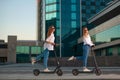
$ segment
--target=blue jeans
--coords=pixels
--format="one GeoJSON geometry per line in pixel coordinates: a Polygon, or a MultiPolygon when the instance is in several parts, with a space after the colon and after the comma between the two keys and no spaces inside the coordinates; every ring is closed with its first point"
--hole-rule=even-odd
{"type": "Polygon", "coordinates": [[[83,45],[83,56],[76,57],[76,59],[81,60],[83,60],[83,67],[86,67],[87,65],[87,61],[90,49],[90,46],[88,45],[83,45]]]}
{"type": "Polygon", "coordinates": [[[50,51],[46,48],[43,52],[36,57],[36,61],[38,61],[42,58],[40,57],[44,57],[43,64],[44,62],[44,67],[47,68],[48,67],[47,63],[48,63],[49,52],[50,51]]]}

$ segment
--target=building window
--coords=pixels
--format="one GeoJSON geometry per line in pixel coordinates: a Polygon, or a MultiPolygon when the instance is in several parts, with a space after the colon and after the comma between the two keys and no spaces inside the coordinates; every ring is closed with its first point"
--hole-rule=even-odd
{"type": "Polygon", "coordinates": [[[95,10],[95,6],[91,6],[91,10],[95,10]]]}
{"type": "Polygon", "coordinates": [[[100,6],[100,3],[102,2],[96,2],[96,6],[100,6]]]}
{"type": "Polygon", "coordinates": [[[50,5],[46,6],[46,12],[56,11],[57,7],[56,8],[56,4],[52,5],[50,5]]]}
{"type": "Polygon", "coordinates": [[[86,4],[87,5],[89,6],[90,5],[90,1],[87,1],[86,4]]]}
{"type": "Polygon", "coordinates": [[[46,0],[46,4],[48,4],[57,2],[57,0],[46,0]]]}
{"type": "Polygon", "coordinates": [[[71,22],[72,28],[76,28],[76,21],[73,21],[71,22]]]}
{"type": "Polygon", "coordinates": [[[72,13],[71,15],[71,19],[76,19],[76,13],[72,13]]]}
{"type": "Polygon", "coordinates": [[[71,11],[76,11],[76,5],[71,5],[71,11]]]}
{"type": "Polygon", "coordinates": [[[107,48],[106,51],[106,56],[112,56],[113,55],[112,51],[113,53],[113,48],[107,48]]]}
{"type": "Polygon", "coordinates": [[[82,17],[86,17],[86,14],[82,14],[82,17]]]}
{"type": "Polygon", "coordinates": [[[56,13],[57,12],[53,13],[46,14],[46,20],[50,20],[51,19],[56,18],[56,13]]]}
{"type": "Polygon", "coordinates": [[[29,54],[29,46],[17,46],[16,51],[17,54],[29,54]]]}
{"type": "Polygon", "coordinates": [[[71,0],[71,3],[76,3],[76,0],[71,0]]]}
{"type": "Polygon", "coordinates": [[[86,25],[86,22],[82,21],[82,25],[86,25]]]}
{"type": "Polygon", "coordinates": [[[42,50],[42,48],[38,47],[32,47],[31,49],[31,53],[34,54],[40,54],[42,50]]]}
{"type": "Polygon", "coordinates": [[[84,6],[83,4],[82,9],[85,10],[86,8],[85,4],[84,6]]]}
{"type": "Polygon", "coordinates": [[[86,10],[86,13],[89,14],[91,13],[90,10],[86,10]]]}

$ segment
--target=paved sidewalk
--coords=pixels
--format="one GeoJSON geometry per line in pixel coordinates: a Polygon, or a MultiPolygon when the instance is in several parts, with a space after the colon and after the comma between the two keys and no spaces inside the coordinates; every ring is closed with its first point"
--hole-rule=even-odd
{"type": "MultiPolygon", "coordinates": [[[[63,72],[63,76],[57,76],[56,72],[55,74],[41,74],[38,76],[34,76],[32,72],[34,71],[32,70],[36,68],[41,69],[43,69],[43,66],[39,64],[37,64],[34,66],[33,66],[29,63],[25,63],[27,64],[12,64],[4,65],[0,65],[0,80],[81,80],[79,79],[83,80],[85,79],[89,80],[87,79],[92,80],[97,80],[95,79],[99,80],[108,79],[106,80],[110,79],[114,79],[112,80],[119,79],[120,79],[120,67],[100,67],[101,71],[102,69],[102,74],[99,76],[97,76],[93,73],[89,74],[91,73],[84,74],[86,73],[80,74],[77,76],[73,76],[72,72],[73,71],[71,70],[76,68],[81,70],[83,68],[75,67],[61,67],[61,68],[63,72]]],[[[50,67],[51,71],[52,70],[56,67],[50,67]]],[[[94,67],[89,67],[89,69],[91,69],[94,67]]]]}

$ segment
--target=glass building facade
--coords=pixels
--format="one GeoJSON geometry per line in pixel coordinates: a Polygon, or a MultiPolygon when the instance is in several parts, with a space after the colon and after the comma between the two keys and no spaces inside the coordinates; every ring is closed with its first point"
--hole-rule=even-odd
{"type": "MultiPolygon", "coordinates": [[[[50,25],[54,25],[56,28],[55,34],[56,40],[55,42],[61,45],[58,47],[57,48],[57,52],[60,57],[67,57],[72,55],[75,54],[74,47],[77,43],[77,39],[82,36],[82,26],[87,24],[88,19],[93,16],[93,15],[97,13],[105,7],[106,7],[106,5],[110,0],[37,0],[39,1],[38,6],[38,41],[45,40],[45,36],[47,32],[47,30],[50,25]]],[[[91,27],[87,27],[90,29],[91,29],[91,27]]]]}
{"type": "Polygon", "coordinates": [[[94,41],[96,45],[97,45],[110,42],[114,40],[120,39],[120,31],[119,33],[120,29],[120,25],[115,25],[117,26],[113,26],[113,27],[103,31],[92,36],[93,39],[94,37],[94,41]]]}
{"type": "MultiPolygon", "coordinates": [[[[82,7],[82,25],[86,25],[88,21],[89,17],[90,18],[99,12],[104,8],[105,8],[110,1],[113,1],[111,0],[81,0],[82,2],[81,1],[82,7]]],[[[91,27],[88,28],[91,29],[91,27]]]]}
{"type": "MultiPolygon", "coordinates": [[[[102,44],[109,43],[116,40],[120,40],[120,32],[119,34],[120,28],[120,23],[119,25],[113,26],[113,27],[103,31],[92,36],[91,36],[93,40],[96,45],[96,46],[102,44]]],[[[105,56],[111,56],[116,55],[120,55],[120,44],[117,45],[108,47],[104,48],[103,48],[96,50],[97,55],[101,56],[102,54],[103,56],[102,51],[103,50],[105,50],[105,56]]]]}
{"type": "Polygon", "coordinates": [[[95,55],[102,56],[116,56],[120,55],[120,9],[119,11],[120,7],[120,1],[118,0],[114,0],[114,1],[99,13],[95,15],[88,21],[89,23],[89,25],[94,25],[92,24],[96,25],[89,31],[91,35],[92,40],[95,44],[96,46],[95,51],[97,54],[95,55]]]}

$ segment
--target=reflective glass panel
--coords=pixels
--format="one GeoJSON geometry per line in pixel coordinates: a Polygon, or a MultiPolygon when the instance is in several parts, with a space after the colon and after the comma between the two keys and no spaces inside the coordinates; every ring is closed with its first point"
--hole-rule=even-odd
{"type": "Polygon", "coordinates": [[[51,19],[56,18],[56,12],[52,13],[46,14],[46,20],[50,20],[51,19]]]}
{"type": "Polygon", "coordinates": [[[53,3],[58,1],[56,0],[46,0],[46,4],[48,4],[53,3]]]}
{"type": "Polygon", "coordinates": [[[50,5],[46,6],[46,12],[55,11],[56,9],[56,4],[52,5],[50,5]]]}
{"type": "Polygon", "coordinates": [[[91,37],[94,38],[95,43],[98,44],[109,42],[113,41],[114,40],[120,39],[120,25],[116,25],[118,26],[115,26],[109,29],[99,33],[91,37]]]}

